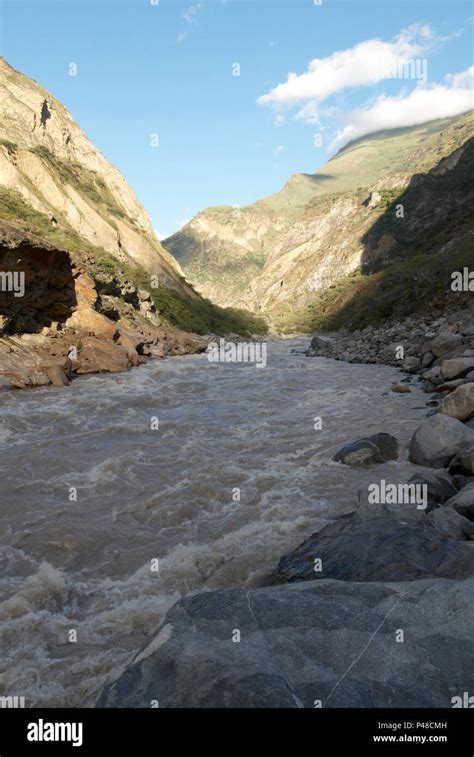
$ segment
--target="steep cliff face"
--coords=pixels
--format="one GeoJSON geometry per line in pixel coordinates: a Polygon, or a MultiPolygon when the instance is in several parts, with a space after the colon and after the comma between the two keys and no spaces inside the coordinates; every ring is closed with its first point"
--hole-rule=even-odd
{"type": "Polygon", "coordinates": [[[158,274],[165,284],[191,296],[195,296],[191,287],[186,284],[178,264],[162,247],[155,235],[146,212],[119,171],[111,165],[90,141],[61,103],[35,82],[12,68],[4,59],[0,59],[0,183],[14,198],[17,193],[32,208],[49,217],[51,224],[76,233],[82,240],[103,250],[121,262],[139,265],[151,274],[158,274]]]}
{"type": "MultiPolygon", "coordinates": [[[[280,192],[241,210],[228,208],[211,208],[199,214],[179,232],[162,243],[179,259],[186,274],[203,294],[211,294],[216,302],[228,305],[237,301],[254,310],[268,312],[281,330],[310,329],[318,325],[308,312],[326,293],[352,277],[386,267],[404,258],[407,247],[420,248],[428,230],[436,252],[436,229],[449,227],[454,236],[469,215],[469,194],[465,179],[472,157],[469,141],[474,135],[474,115],[470,113],[453,119],[432,122],[419,127],[378,133],[347,146],[314,175],[295,175],[280,192]],[[397,199],[405,205],[402,215],[396,213],[397,199]]],[[[449,241],[445,232],[444,243],[449,241]]]]}
{"type": "Polygon", "coordinates": [[[226,312],[203,299],[185,279],[176,260],[160,244],[154,234],[148,216],[123,177],[91,143],[64,106],[48,92],[0,59],[0,386],[17,387],[67,383],[74,374],[126,370],[148,358],[204,350],[206,342],[194,333],[249,333],[266,327],[262,321],[239,311],[226,312]]]}

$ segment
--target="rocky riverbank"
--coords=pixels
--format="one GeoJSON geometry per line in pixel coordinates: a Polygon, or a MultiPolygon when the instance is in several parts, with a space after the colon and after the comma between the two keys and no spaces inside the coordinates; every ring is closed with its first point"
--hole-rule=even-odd
{"type": "Polygon", "coordinates": [[[199,352],[206,348],[206,341],[200,337],[163,324],[148,291],[140,290],[122,275],[116,273],[96,272],[94,276],[89,273],[86,259],[83,266],[66,250],[60,249],[31,233],[21,231],[3,221],[0,225],[1,266],[4,271],[0,296],[0,388],[23,388],[51,385],[64,386],[75,376],[84,374],[125,371],[152,358],[199,352]],[[27,282],[24,292],[15,292],[13,284],[27,282]]]}
{"type": "MultiPolygon", "coordinates": [[[[281,559],[260,588],[207,592],[184,598],[172,608],[154,636],[143,645],[118,679],[106,686],[98,700],[98,707],[453,707],[472,684],[466,661],[474,654],[471,634],[474,581],[474,386],[470,374],[474,369],[471,326],[440,318],[437,334],[421,326],[415,333],[421,344],[416,355],[415,338],[410,343],[408,357],[417,358],[431,373],[420,378],[429,394],[436,390],[436,402],[428,399],[427,416],[404,447],[388,430],[349,442],[334,453],[333,464],[370,468],[374,482],[365,490],[354,491],[354,509],[317,531],[281,559]],[[420,468],[405,484],[394,486],[379,477],[378,466],[407,459],[420,468]]],[[[409,324],[379,330],[380,348],[370,348],[368,335],[359,336],[371,358],[382,357],[384,336],[403,337],[408,347],[409,324]]],[[[314,339],[310,355],[324,350],[341,359],[348,344],[325,345],[314,339]]]]}
{"type": "Polygon", "coordinates": [[[463,379],[472,371],[470,379],[474,378],[474,301],[467,300],[463,309],[459,309],[452,306],[439,318],[428,315],[396,321],[388,321],[379,327],[369,326],[363,330],[351,332],[344,330],[328,336],[314,336],[307,352],[307,356],[324,356],[348,362],[381,363],[396,366],[410,374],[419,374],[429,385],[438,386],[448,381],[463,379]],[[462,364],[446,362],[452,360],[463,360],[462,364]]]}

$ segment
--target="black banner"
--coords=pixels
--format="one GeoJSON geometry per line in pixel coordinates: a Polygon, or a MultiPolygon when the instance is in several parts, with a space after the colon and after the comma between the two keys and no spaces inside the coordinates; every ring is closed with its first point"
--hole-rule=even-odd
{"type": "Polygon", "coordinates": [[[288,739],[300,751],[305,743],[312,754],[329,755],[332,750],[347,749],[348,753],[400,755],[449,755],[453,757],[471,757],[474,753],[473,720],[469,708],[444,710],[396,710],[327,709],[301,710],[219,710],[151,709],[147,710],[55,709],[0,709],[0,757],[17,757],[21,755],[94,755],[99,753],[140,755],[167,751],[171,748],[181,751],[189,745],[192,749],[228,751],[258,749],[263,737],[267,755],[269,747],[282,748],[288,739]]]}

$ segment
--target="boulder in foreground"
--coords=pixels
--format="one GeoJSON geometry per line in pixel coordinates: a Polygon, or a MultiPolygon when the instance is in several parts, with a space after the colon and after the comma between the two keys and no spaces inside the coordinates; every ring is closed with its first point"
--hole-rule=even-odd
{"type": "Polygon", "coordinates": [[[451,708],[453,698],[472,688],[472,673],[466,663],[474,654],[472,635],[472,606],[474,602],[474,582],[473,578],[460,581],[437,579],[403,583],[376,583],[358,584],[328,580],[251,590],[245,588],[201,593],[182,600],[171,609],[157,634],[144,645],[117,680],[103,689],[97,707],[149,708],[153,699],[163,708],[315,708],[418,707],[451,708]],[[396,643],[398,629],[403,631],[405,643],[396,643]],[[240,634],[240,642],[234,641],[237,629],[240,634]]]}

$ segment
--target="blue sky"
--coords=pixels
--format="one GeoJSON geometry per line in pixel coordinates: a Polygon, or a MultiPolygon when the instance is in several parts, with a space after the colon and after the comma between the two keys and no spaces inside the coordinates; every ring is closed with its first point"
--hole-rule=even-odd
{"type": "Polygon", "coordinates": [[[121,170],[148,211],[156,231],[167,236],[197,212],[210,205],[245,205],[281,188],[293,172],[312,172],[346,141],[376,127],[407,125],[426,113],[426,119],[465,111],[467,71],[472,64],[472,3],[459,0],[323,0],[320,6],[309,0],[161,0],[155,5],[152,0],[65,0],[28,2],[3,0],[2,53],[11,65],[38,81],[64,103],[95,145],[121,170]],[[427,61],[427,81],[422,80],[422,63],[415,79],[402,80],[388,73],[387,62],[395,59],[427,61]],[[372,66],[373,80],[360,73],[361,60],[372,66]],[[77,64],[77,76],[69,76],[69,63],[77,64]],[[158,135],[159,146],[151,146],[153,133],[158,135]]]}

